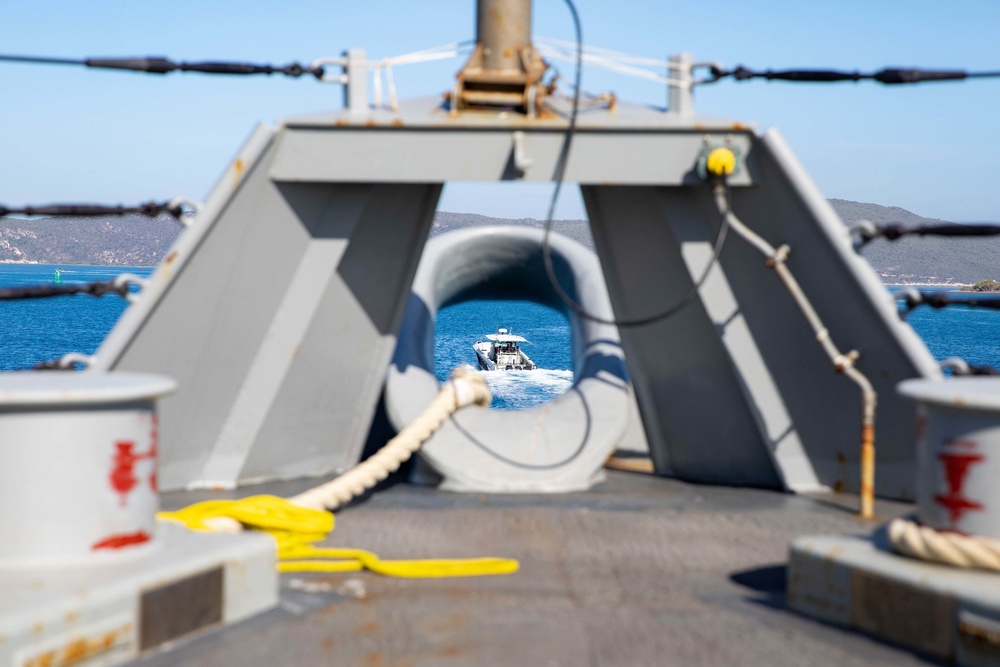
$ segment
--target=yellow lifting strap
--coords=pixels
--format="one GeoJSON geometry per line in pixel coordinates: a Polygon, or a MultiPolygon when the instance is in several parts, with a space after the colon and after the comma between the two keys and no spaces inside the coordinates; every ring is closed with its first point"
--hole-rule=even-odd
{"type": "Polygon", "coordinates": [[[434,578],[512,574],[520,568],[517,560],[500,558],[402,560],[382,560],[373,553],[358,549],[316,547],[313,543],[325,539],[334,527],[334,516],[331,512],[300,507],[278,496],[260,495],[237,500],[216,500],[201,502],[174,512],[158,512],[157,518],[179,522],[192,530],[209,532],[213,529],[205,521],[217,517],[228,517],[240,522],[244,527],[266,532],[276,540],[279,572],[338,572],[357,571],[365,569],[388,576],[411,578],[434,578]]]}

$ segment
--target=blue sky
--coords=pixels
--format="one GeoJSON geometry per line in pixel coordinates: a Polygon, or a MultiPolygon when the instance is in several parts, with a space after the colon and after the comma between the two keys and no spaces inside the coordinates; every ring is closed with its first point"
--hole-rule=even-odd
{"type": "MultiPolygon", "coordinates": [[[[173,74],[165,77],[62,67],[0,64],[0,202],[8,205],[62,201],[132,202],[181,194],[202,199],[256,122],[340,107],[341,88],[304,79],[228,78],[173,74]]],[[[1000,133],[995,117],[1000,104],[999,79],[888,88],[877,84],[803,85],[725,82],[696,91],[697,111],[780,129],[825,195],[902,207],[922,215],[960,221],[1000,221],[1000,133]]],[[[825,67],[867,71],[898,65],[1000,71],[1000,2],[902,0],[657,2],[578,0],[585,40],[590,45],[656,57],[684,51],[700,59],[756,68],[825,67]]],[[[137,2],[92,0],[87,2],[0,0],[0,52],[67,57],[161,55],[180,60],[229,59],[280,64],[340,53],[345,47],[365,47],[372,57],[392,56],[474,36],[474,0],[427,0],[420,2],[263,2],[252,0],[137,2]]],[[[546,188],[487,188],[448,188],[441,208],[510,217],[544,217],[546,188]]],[[[401,98],[441,92],[449,88],[458,60],[396,69],[401,98]]],[[[587,69],[583,88],[595,92],[611,90],[628,101],[663,105],[665,90],[659,85],[587,69]]],[[[535,0],[534,33],[561,39],[572,39],[571,22],[562,0],[535,0]]],[[[570,190],[559,217],[581,217],[579,199],[570,190]]],[[[570,65],[558,64],[568,79],[570,65]]]]}

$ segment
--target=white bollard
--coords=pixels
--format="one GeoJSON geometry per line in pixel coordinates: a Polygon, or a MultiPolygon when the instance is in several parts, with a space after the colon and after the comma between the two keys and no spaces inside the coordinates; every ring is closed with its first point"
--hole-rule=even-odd
{"type": "Polygon", "coordinates": [[[918,402],[917,501],[919,523],[935,529],[1000,539],[1000,449],[1000,378],[982,377],[965,377],[940,380],[915,379],[901,382],[897,392],[918,402]]]}
{"type": "Polygon", "coordinates": [[[0,373],[0,566],[87,564],[144,553],[155,545],[155,514],[158,509],[157,468],[158,433],[155,400],[176,390],[176,381],[163,376],[127,373],[81,373],[53,372],[0,373]]]}

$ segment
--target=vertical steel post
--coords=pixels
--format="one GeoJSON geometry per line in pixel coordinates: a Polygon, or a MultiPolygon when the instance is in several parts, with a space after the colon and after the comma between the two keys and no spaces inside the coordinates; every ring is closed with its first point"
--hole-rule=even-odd
{"type": "Polygon", "coordinates": [[[484,69],[503,70],[521,70],[521,65],[519,51],[531,47],[531,0],[477,0],[477,42],[482,45],[483,63],[484,69]]]}
{"type": "Polygon", "coordinates": [[[344,90],[344,105],[352,116],[365,114],[368,109],[368,66],[366,53],[365,49],[348,49],[344,54],[346,61],[344,68],[345,81],[344,90]]]}
{"type": "Polygon", "coordinates": [[[693,63],[693,57],[689,54],[683,53],[669,57],[668,77],[671,81],[668,85],[668,103],[667,108],[668,112],[684,117],[690,116],[694,114],[691,83],[692,79],[691,72],[691,67],[693,63]]]}

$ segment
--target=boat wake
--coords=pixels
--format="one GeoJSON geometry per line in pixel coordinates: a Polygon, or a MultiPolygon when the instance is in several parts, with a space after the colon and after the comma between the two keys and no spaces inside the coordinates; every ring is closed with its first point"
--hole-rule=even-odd
{"type": "Polygon", "coordinates": [[[514,410],[527,408],[542,404],[566,392],[573,385],[573,372],[568,370],[536,369],[529,371],[481,371],[494,397],[490,409],[514,410]]]}

